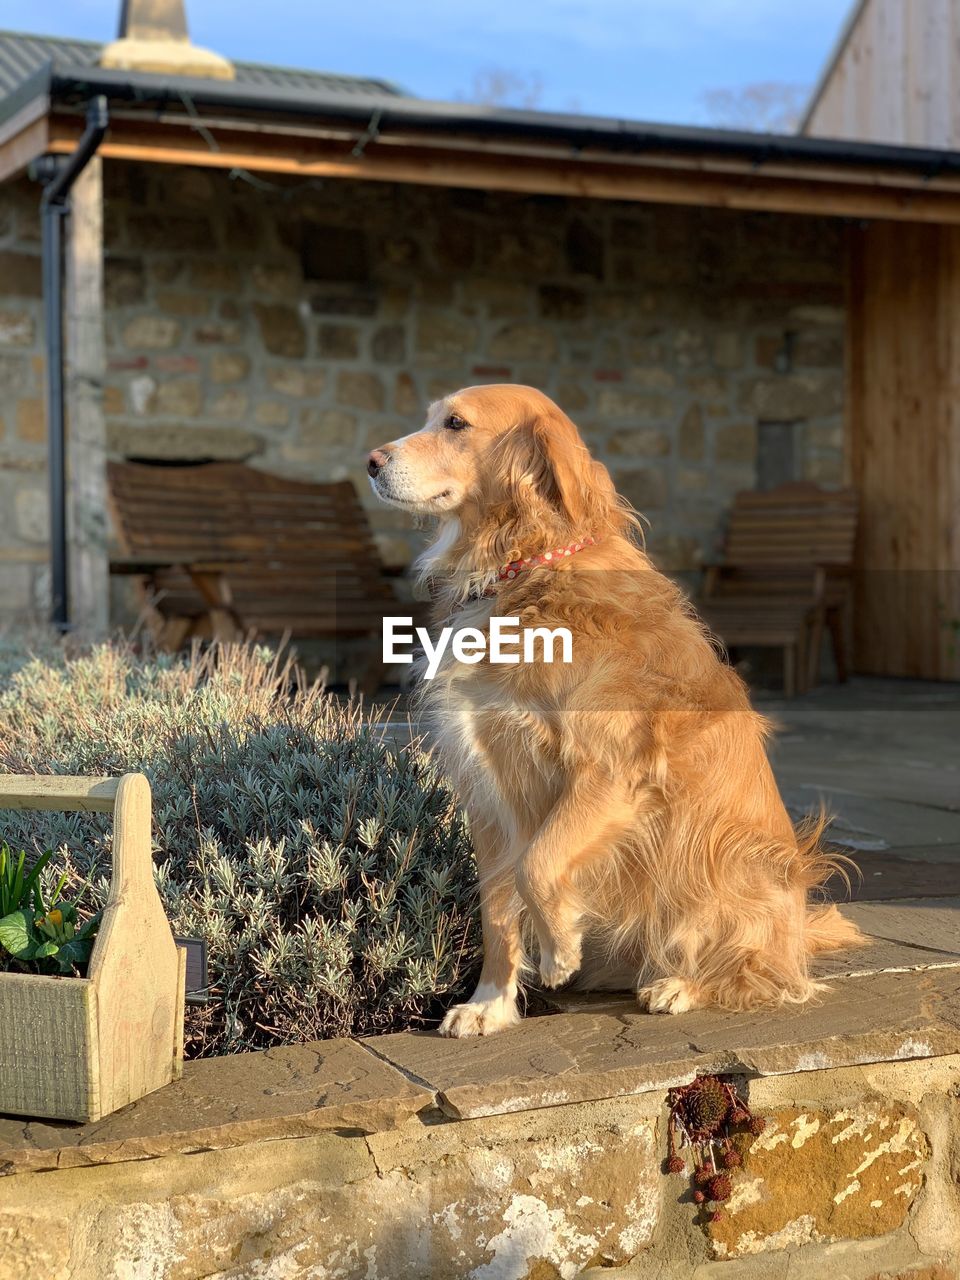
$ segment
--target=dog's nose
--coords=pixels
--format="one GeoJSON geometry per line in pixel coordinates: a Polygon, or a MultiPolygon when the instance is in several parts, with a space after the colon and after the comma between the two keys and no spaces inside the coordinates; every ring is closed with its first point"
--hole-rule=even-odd
{"type": "Polygon", "coordinates": [[[374,449],[369,455],[367,467],[368,473],[371,477],[376,477],[388,461],[389,455],[382,449],[374,449]]]}

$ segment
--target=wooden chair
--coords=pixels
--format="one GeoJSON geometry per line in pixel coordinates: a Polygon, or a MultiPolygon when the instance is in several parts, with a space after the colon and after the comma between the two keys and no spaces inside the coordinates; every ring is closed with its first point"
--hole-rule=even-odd
{"type": "Polygon", "coordinates": [[[235,462],[169,466],[125,462],[108,464],[109,499],[120,553],[111,560],[111,571],[141,577],[152,631],[161,647],[173,651],[193,637],[231,639],[250,634],[307,639],[375,638],[378,656],[382,617],[397,610],[397,600],[388,582],[357,492],[350,482],[311,483],[289,480],[235,462]]]}
{"type": "Polygon", "coordinates": [[[827,491],[810,482],[796,482],[762,492],[744,491],[736,495],[728,522],[721,561],[707,567],[701,608],[707,622],[728,646],[777,647],[784,651],[784,689],[789,697],[817,682],[823,629],[829,628],[839,680],[847,679],[846,624],[858,513],[858,498],[854,490],[827,491]]]}

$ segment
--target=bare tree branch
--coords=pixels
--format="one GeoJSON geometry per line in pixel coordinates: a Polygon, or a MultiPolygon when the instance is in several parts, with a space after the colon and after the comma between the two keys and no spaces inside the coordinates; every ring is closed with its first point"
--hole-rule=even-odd
{"type": "Polygon", "coordinates": [[[735,88],[717,88],[705,91],[701,97],[710,124],[722,127],[776,133],[796,132],[810,89],[804,85],[772,81],[755,83],[735,88]]]}

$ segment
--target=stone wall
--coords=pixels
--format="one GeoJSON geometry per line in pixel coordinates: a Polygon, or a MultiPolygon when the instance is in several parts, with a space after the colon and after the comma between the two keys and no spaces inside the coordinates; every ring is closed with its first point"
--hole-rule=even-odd
{"type": "MultiPolygon", "coordinates": [[[[48,1161],[49,1172],[19,1172],[0,1163],[0,1280],[36,1275],[56,1280],[220,1280],[429,1277],[510,1280],[808,1280],[959,1280],[960,1198],[956,1187],[958,1058],[953,1057],[767,1077],[750,1083],[751,1106],[768,1120],[766,1132],[750,1144],[719,1224],[705,1224],[681,1179],[663,1174],[664,1091],[455,1120],[427,1109],[393,1127],[355,1120],[332,1133],[320,1119],[296,1134],[271,1131],[269,1093],[253,1070],[258,1054],[234,1058],[232,1098],[260,1097],[264,1117],[219,1138],[207,1132],[139,1135],[136,1104],[111,1122],[126,1139],[110,1151],[67,1145],[62,1165],[48,1161]]],[[[362,1072],[337,1088],[363,1088],[362,1072]]],[[[299,1084],[315,1108],[326,1100],[299,1084]]]]}
{"type": "MultiPolygon", "coordinates": [[[[103,393],[109,449],[117,456],[174,458],[231,457],[295,476],[354,479],[368,502],[383,554],[392,563],[406,563],[419,540],[404,515],[373,504],[363,476],[367,449],[419,426],[428,400],[467,383],[509,380],[540,385],[570,412],[623,491],[650,520],[649,548],[664,568],[688,569],[711,548],[732,493],[757,481],[758,427],[772,421],[795,473],[832,484],[842,480],[842,237],[836,221],[341,181],[304,184],[252,181],[211,171],[115,163],[105,165],[107,375],[103,393]]],[[[38,279],[35,260],[20,257],[0,278],[0,341],[7,398],[3,486],[18,489],[44,451],[35,367],[38,279]],[[28,299],[11,294],[22,272],[28,299]]],[[[2,194],[6,245],[36,252],[36,191],[2,194]]],[[[19,497],[20,517],[0,513],[0,546],[37,547],[42,540],[42,501],[19,497]]],[[[21,601],[30,592],[31,576],[18,564],[21,601]]]]}
{"type": "Polygon", "coordinates": [[[38,187],[25,180],[0,188],[0,617],[30,614],[43,607],[50,590],[47,566],[48,507],[46,484],[46,421],[44,403],[42,341],[42,292],[38,187]]]}

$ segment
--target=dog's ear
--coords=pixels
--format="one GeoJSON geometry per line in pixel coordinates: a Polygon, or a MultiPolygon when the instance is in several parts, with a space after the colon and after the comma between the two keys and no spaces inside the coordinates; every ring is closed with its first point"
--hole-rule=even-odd
{"type": "Polygon", "coordinates": [[[585,533],[605,529],[617,499],[615,489],[606,467],[592,459],[573,421],[554,404],[548,410],[538,411],[530,425],[535,453],[540,461],[541,495],[560,509],[575,530],[585,533]]]}

